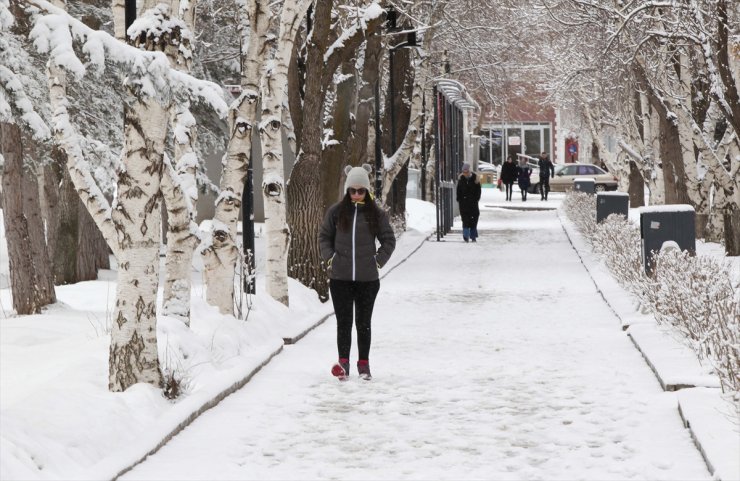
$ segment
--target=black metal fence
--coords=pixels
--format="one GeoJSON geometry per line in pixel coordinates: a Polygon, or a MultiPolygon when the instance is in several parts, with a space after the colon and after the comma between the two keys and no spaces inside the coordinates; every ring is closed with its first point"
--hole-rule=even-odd
{"type": "Polygon", "coordinates": [[[463,108],[472,105],[462,97],[461,87],[449,86],[441,88],[436,84],[434,88],[435,140],[436,168],[435,180],[437,217],[437,241],[451,231],[454,218],[456,198],[455,194],[456,180],[459,175],[464,160],[465,146],[465,137],[463,115],[463,108]]]}

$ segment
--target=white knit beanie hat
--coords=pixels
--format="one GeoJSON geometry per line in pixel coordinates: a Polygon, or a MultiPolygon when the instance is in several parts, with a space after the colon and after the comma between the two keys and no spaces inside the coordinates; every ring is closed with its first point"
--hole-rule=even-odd
{"type": "Polygon", "coordinates": [[[344,192],[346,193],[349,187],[355,187],[359,186],[363,187],[370,192],[370,184],[368,174],[372,171],[372,167],[368,164],[363,164],[362,167],[355,167],[349,166],[345,167],[346,180],[344,186],[344,192]]]}

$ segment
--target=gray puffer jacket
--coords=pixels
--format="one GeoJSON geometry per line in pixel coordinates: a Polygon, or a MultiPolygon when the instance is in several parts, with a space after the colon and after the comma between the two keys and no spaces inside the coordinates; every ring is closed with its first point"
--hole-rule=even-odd
{"type": "Polygon", "coordinates": [[[319,242],[321,257],[326,262],[330,262],[331,270],[330,279],[356,281],[373,281],[379,279],[378,270],[386,264],[395,248],[395,235],[385,212],[374,205],[358,204],[353,204],[354,211],[352,216],[350,229],[346,232],[340,231],[337,227],[341,201],[328,209],[319,233],[319,242]],[[366,210],[375,207],[378,211],[378,233],[375,237],[371,232],[365,214],[366,210]],[[380,242],[380,247],[376,249],[376,240],[380,242]]]}

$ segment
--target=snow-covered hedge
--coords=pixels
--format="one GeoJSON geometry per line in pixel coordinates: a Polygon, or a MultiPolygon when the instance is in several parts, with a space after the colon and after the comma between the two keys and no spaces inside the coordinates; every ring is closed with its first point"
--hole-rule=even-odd
{"type": "Polygon", "coordinates": [[[611,215],[602,223],[596,225],[594,196],[581,193],[570,193],[562,205],[565,213],[604,262],[618,282],[637,297],[643,306],[649,309],[659,323],[670,325],[697,354],[700,360],[708,360],[719,377],[723,391],[740,396],[740,320],[736,289],[732,284],[728,264],[709,256],[691,256],[688,252],[675,249],[667,249],[655,254],[653,274],[649,276],[645,273],[641,256],[641,241],[638,229],[621,216],[611,215]]]}

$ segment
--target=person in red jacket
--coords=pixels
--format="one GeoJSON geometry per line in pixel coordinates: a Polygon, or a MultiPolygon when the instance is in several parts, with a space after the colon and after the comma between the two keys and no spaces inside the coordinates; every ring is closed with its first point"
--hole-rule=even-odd
{"type": "Polygon", "coordinates": [[[368,174],[372,168],[366,164],[361,167],[347,167],[343,199],[328,209],[319,232],[320,255],[330,268],[330,293],[337,321],[337,334],[338,362],[332,367],[331,374],[344,381],[349,375],[349,362],[352,339],[353,315],[357,333],[358,355],[357,369],[361,379],[370,380],[369,355],[371,340],[371,321],[374,303],[380,287],[378,271],[388,262],[395,248],[395,236],[386,212],[375,203],[371,194],[368,174]]]}

